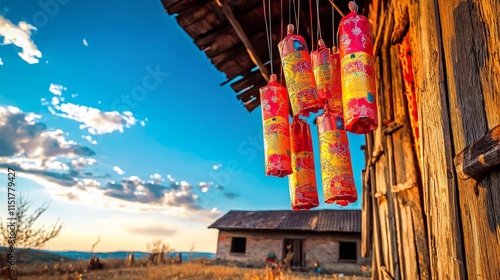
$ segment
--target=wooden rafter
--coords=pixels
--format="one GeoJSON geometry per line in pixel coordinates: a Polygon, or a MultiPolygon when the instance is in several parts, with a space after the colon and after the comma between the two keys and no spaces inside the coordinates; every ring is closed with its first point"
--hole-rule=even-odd
{"type": "Polygon", "coordinates": [[[232,8],[227,4],[226,0],[216,0],[217,3],[222,10],[224,14],[240,39],[246,48],[248,54],[253,63],[258,67],[262,75],[266,81],[269,81],[269,72],[258,56],[252,44],[238,21],[235,17],[233,13],[232,8]]]}

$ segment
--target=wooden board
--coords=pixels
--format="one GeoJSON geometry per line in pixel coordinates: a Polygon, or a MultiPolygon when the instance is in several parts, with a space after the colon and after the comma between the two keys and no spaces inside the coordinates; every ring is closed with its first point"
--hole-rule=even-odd
{"type": "MultiPolygon", "coordinates": [[[[499,8],[498,1],[478,1],[482,8],[478,7],[478,2],[451,0],[438,2],[441,8],[447,6],[445,10],[439,8],[443,41],[443,48],[449,52],[444,56],[450,113],[452,143],[456,153],[460,152],[468,145],[480,138],[488,131],[492,121],[497,121],[500,110],[500,103],[498,99],[498,92],[492,92],[500,86],[500,78],[492,76],[495,66],[500,66],[498,60],[493,57],[498,51],[498,45],[491,45],[499,42],[499,22],[486,24],[483,12],[487,15],[490,10],[499,8]]],[[[500,203],[499,178],[500,172],[497,170],[477,180],[457,180],[461,212],[464,241],[464,250],[468,276],[471,279],[497,279],[500,275],[500,203]]]]}
{"type": "Polygon", "coordinates": [[[452,150],[451,129],[449,122],[448,104],[446,97],[446,86],[442,61],[443,56],[438,17],[438,8],[434,0],[424,0],[413,4],[409,7],[411,24],[417,28],[411,28],[411,45],[413,52],[412,62],[414,67],[414,75],[416,82],[416,90],[419,106],[419,124],[421,137],[422,179],[424,198],[424,205],[427,217],[427,230],[428,230],[431,278],[442,279],[466,279],[462,248],[461,245],[462,241],[455,181],[452,169],[452,150]]]}

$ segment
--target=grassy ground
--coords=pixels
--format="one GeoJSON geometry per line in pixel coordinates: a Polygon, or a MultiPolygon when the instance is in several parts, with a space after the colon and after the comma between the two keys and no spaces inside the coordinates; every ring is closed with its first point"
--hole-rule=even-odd
{"type": "MultiPolygon", "coordinates": [[[[26,270],[20,275],[19,279],[28,280],[40,279],[63,280],[98,280],[118,280],[116,279],[145,280],[147,279],[156,280],[166,279],[171,280],[253,280],[288,280],[323,279],[366,280],[371,278],[358,276],[348,277],[339,277],[339,275],[321,275],[317,276],[311,273],[293,273],[287,274],[281,277],[271,278],[269,269],[254,269],[233,267],[214,265],[209,265],[201,263],[186,263],[179,265],[168,265],[142,266],[138,265],[134,267],[124,268],[110,268],[99,271],[83,272],[82,274],[80,269],[74,269],[81,272],[74,272],[70,273],[68,269],[62,270],[39,271],[31,271],[28,276],[26,270]]],[[[70,264],[73,269],[76,265],[70,264]]]]}

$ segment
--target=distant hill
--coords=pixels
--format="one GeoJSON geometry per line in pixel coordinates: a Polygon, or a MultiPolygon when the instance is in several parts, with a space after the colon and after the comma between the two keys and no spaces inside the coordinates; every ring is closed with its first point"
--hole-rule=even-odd
{"type": "MultiPolygon", "coordinates": [[[[54,252],[38,250],[26,249],[16,249],[16,262],[19,263],[47,262],[56,262],[61,260],[62,256],[54,252]]],[[[0,255],[1,253],[0,262],[2,264],[6,261],[5,257],[9,250],[5,247],[0,247],[0,255]]],[[[69,261],[73,258],[68,258],[69,261]]]]}
{"type": "MultiPolygon", "coordinates": [[[[102,259],[124,259],[129,255],[127,254],[133,253],[135,258],[145,258],[149,256],[149,253],[145,252],[138,252],[120,251],[115,252],[95,252],[94,255],[102,259]]],[[[174,252],[167,255],[170,257],[174,257],[181,253],[183,261],[187,261],[202,258],[214,259],[216,255],[212,253],[200,252],[174,252]]],[[[92,254],[90,252],[74,251],[45,251],[48,252],[53,253],[67,258],[88,260],[92,254]]]]}
{"type": "MultiPolygon", "coordinates": [[[[17,257],[17,261],[20,263],[28,263],[40,261],[45,262],[51,262],[60,261],[62,257],[66,260],[87,260],[91,257],[91,252],[77,251],[58,251],[46,250],[24,249],[16,249],[17,257]]],[[[118,252],[95,252],[94,255],[102,259],[125,259],[129,253],[134,253],[134,258],[144,258],[148,257],[149,253],[145,252],[116,251],[118,252]]],[[[170,257],[175,257],[180,253],[184,262],[201,258],[215,259],[215,254],[203,252],[174,252],[167,255],[170,257]]],[[[6,247],[0,247],[0,252],[2,256],[0,260],[4,261],[4,257],[8,250],[6,247]]]]}

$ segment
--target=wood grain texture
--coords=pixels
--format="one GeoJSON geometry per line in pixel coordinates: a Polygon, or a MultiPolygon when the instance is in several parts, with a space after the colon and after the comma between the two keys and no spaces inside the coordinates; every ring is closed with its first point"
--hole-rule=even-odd
{"type": "Polygon", "coordinates": [[[466,279],[463,257],[461,233],[453,165],[452,158],[453,153],[446,92],[446,85],[442,60],[444,55],[441,41],[439,17],[437,3],[433,0],[424,0],[422,1],[414,2],[410,8],[410,20],[415,27],[410,29],[411,36],[412,58],[419,111],[419,123],[421,139],[422,179],[424,198],[424,205],[427,217],[427,229],[428,233],[431,274],[432,279],[466,279]]]}
{"type": "MultiPolygon", "coordinates": [[[[371,246],[372,246],[371,242],[372,224],[371,219],[372,221],[372,209],[371,202],[370,189],[369,182],[365,183],[367,184],[363,183],[362,188],[362,225],[361,248],[361,256],[364,258],[371,256],[371,246]]],[[[362,182],[364,182],[363,178],[365,178],[367,171],[362,169],[362,182]]]]}
{"type": "Polygon", "coordinates": [[[468,179],[472,177],[477,178],[481,175],[500,164],[500,124],[487,133],[486,135],[480,138],[473,143],[469,144],[465,149],[455,156],[454,161],[457,173],[462,179],[468,179]]]}
{"type": "Polygon", "coordinates": [[[231,7],[226,2],[226,0],[217,0],[217,4],[219,5],[236,33],[246,48],[248,54],[251,60],[259,69],[263,78],[268,82],[270,75],[268,70],[262,62],[257,54],[257,53],[241,25],[234,15],[231,7]]]}
{"type": "Polygon", "coordinates": [[[430,271],[428,253],[428,244],[425,229],[422,225],[424,224],[424,214],[421,205],[421,197],[420,193],[422,189],[417,180],[419,170],[417,158],[412,145],[412,135],[411,126],[409,123],[407,98],[405,96],[403,84],[402,69],[399,62],[399,46],[395,45],[391,47],[391,69],[392,83],[394,88],[393,93],[394,119],[402,124],[401,129],[394,132],[391,136],[394,149],[394,162],[396,179],[395,186],[405,185],[397,188],[403,190],[396,194],[396,201],[395,207],[399,210],[401,218],[401,232],[399,235],[400,245],[403,249],[404,256],[401,256],[402,273],[405,277],[401,279],[430,279],[430,271]],[[415,240],[415,242],[406,242],[409,240],[415,240]]]}
{"type": "MultiPolygon", "coordinates": [[[[447,83],[453,146],[456,153],[461,152],[467,146],[483,136],[491,125],[490,121],[498,119],[500,108],[498,101],[498,93],[491,92],[500,85],[499,76],[495,77],[491,74],[495,69],[495,53],[498,53],[498,45],[493,46],[490,41],[499,42],[498,23],[488,23],[482,15],[487,14],[490,9],[498,8],[496,1],[483,1],[452,0],[439,2],[440,7],[446,7],[445,11],[439,8],[444,48],[447,52],[444,58],[446,65],[446,77],[447,83]],[[481,9],[477,4],[481,2],[481,9]],[[487,79],[481,76],[486,75],[487,79]]],[[[496,170],[476,180],[457,180],[461,211],[465,258],[468,277],[472,279],[497,279],[500,273],[500,195],[498,177],[500,173],[496,170]]]]}

